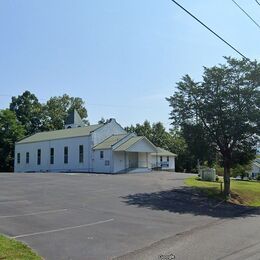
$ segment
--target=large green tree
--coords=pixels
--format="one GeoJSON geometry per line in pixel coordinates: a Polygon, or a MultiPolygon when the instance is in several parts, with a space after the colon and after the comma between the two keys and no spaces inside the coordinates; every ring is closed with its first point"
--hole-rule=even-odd
{"type": "Polygon", "coordinates": [[[17,119],[16,114],[8,109],[4,110],[0,110],[0,171],[12,171],[13,169],[14,150],[14,146],[15,142],[23,137],[25,132],[25,129],[17,119]]]}
{"type": "Polygon", "coordinates": [[[70,97],[70,96],[66,94],[62,95],[64,96],[52,97],[49,99],[44,107],[45,114],[47,119],[45,122],[45,125],[48,130],[54,130],[63,129],[64,127],[64,123],[67,117],[69,112],[75,109],[76,109],[79,114],[86,124],[88,124],[89,123],[87,119],[88,113],[87,115],[87,110],[85,107],[84,101],[81,98],[77,97],[70,97]]]}
{"type": "Polygon", "coordinates": [[[210,142],[210,138],[201,123],[195,124],[183,123],[181,129],[181,133],[180,133],[184,139],[187,145],[187,148],[189,152],[191,169],[193,169],[197,167],[198,162],[203,164],[207,164],[208,166],[212,166],[216,159],[216,154],[215,147],[214,143],[210,142]]]}
{"type": "Polygon", "coordinates": [[[201,123],[205,132],[210,140],[216,147],[221,156],[224,168],[224,192],[227,197],[230,197],[230,169],[240,156],[243,157],[243,163],[252,158],[257,140],[257,137],[260,133],[260,93],[259,89],[260,83],[260,65],[256,61],[252,62],[244,59],[240,60],[232,58],[226,58],[226,64],[204,69],[203,77],[201,82],[196,82],[188,75],[184,76],[181,81],[177,84],[177,89],[173,95],[167,99],[172,109],[170,119],[173,120],[172,124],[176,127],[181,127],[184,123],[195,124],[201,123]]]}
{"type": "Polygon", "coordinates": [[[145,120],[143,124],[136,124],[135,126],[131,125],[130,127],[126,127],[125,130],[129,132],[134,132],[139,136],[144,136],[154,144],[159,147],[169,150],[173,149],[173,136],[168,132],[167,132],[165,128],[161,122],[154,123],[152,124],[147,120],[145,120]]]}
{"type": "Polygon", "coordinates": [[[125,127],[126,131],[130,132],[134,132],[139,136],[144,136],[150,140],[151,142],[152,136],[152,127],[149,121],[147,120],[145,120],[143,124],[139,124],[139,123],[134,126],[132,125],[129,127],[125,127]]]}
{"type": "MultiPolygon", "coordinates": [[[[161,122],[156,122],[158,123],[153,123],[152,126],[151,142],[155,144],[156,146],[161,147],[168,150],[172,150],[172,148],[173,136],[168,132],[167,132],[165,128],[161,122]]],[[[171,151],[174,152],[175,154],[175,151],[171,151]]]]}
{"type": "Polygon", "coordinates": [[[186,141],[182,134],[182,132],[178,131],[174,130],[176,131],[171,130],[171,141],[169,144],[169,150],[174,153],[177,154],[176,161],[176,171],[182,172],[184,171],[189,172],[193,172],[196,164],[196,161],[194,164],[194,161],[190,160],[192,155],[191,154],[186,141]]]}
{"type": "Polygon", "coordinates": [[[12,97],[12,100],[10,104],[10,110],[14,112],[15,112],[17,118],[20,123],[24,126],[26,133],[26,135],[30,135],[36,132],[41,131],[43,130],[44,118],[43,108],[41,103],[39,102],[37,97],[29,91],[25,91],[22,95],[20,95],[17,97],[12,97]]]}

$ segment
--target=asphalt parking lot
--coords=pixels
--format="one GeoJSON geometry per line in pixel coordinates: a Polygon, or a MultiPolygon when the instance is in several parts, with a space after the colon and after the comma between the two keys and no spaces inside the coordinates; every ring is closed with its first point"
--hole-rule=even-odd
{"type": "Polygon", "coordinates": [[[213,222],[223,218],[231,218],[240,208],[235,208],[231,211],[226,207],[221,210],[215,210],[217,205],[190,193],[183,185],[183,180],[190,175],[177,173],[157,172],[151,173],[114,175],[92,174],[84,174],[18,173],[6,173],[0,174],[0,232],[24,242],[37,251],[40,255],[46,259],[112,259],[149,246],[156,242],[213,222]]]}

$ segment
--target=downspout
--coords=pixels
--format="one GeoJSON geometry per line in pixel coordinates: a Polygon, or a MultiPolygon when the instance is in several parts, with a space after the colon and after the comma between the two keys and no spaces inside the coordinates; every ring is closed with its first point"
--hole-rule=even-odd
{"type": "Polygon", "coordinates": [[[126,151],[124,151],[124,155],[125,167],[125,173],[127,171],[126,164],[126,151]]]}
{"type": "Polygon", "coordinates": [[[114,167],[113,154],[114,156],[113,151],[111,147],[111,151],[110,162],[110,173],[111,173],[115,172],[113,170],[114,167]],[[113,164],[113,165],[112,166],[112,164],[113,164]]]}
{"type": "MultiPolygon", "coordinates": [[[[50,139],[48,142],[49,146],[49,150],[47,154],[47,160],[48,164],[47,162],[48,168],[47,172],[50,172],[51,171],[50,167],[51,169],[50,158],[50,150],[51,146],[50,143],[50,139]]],[[[54,150],[54,155],[52,156],[55,156],[55,152],[54,150]]],[[[55,159],[53,159],[54,161],[55,163],[55,159]]]]}
{"type": "Polygon", "coordinates": [[[146,154],[146,166],[149,170],[148,161],[148,151],[146,154]]]}
{"type": "Polygon", "coordinates": [[[14,152],[14,160],[13,169],[13,173],[15,173],[17,169],[16,161],[17,159],[16,151],[17,149],[16,150],[17,146],[15,145],[17,145],[15,141],[14,152]]]}
{"type": "Polygon", "coordinates": [[[156,149],[156,169],[158,169],[158,153],[156,149]]]}

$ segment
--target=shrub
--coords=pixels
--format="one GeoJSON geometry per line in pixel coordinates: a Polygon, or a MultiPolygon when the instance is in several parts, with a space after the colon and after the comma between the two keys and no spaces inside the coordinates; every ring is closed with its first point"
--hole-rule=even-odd
{"type": "Polygon", "coordinates": [[[250,177],[249,176],[248,172],[251,170],[251,166],[250,164],[246,165],[242,165],[238,164],[237,166],[232,169],[232,177],[235,177],[240,176],[242,180],[246,177],[250,177]]]}
{"type": "Polygon", "coordinates": [[[219,180],[219,176],[216,176],[216,182],[220,181],[219,180]]]}
{"type": "Polygon", "coordinates": [[[259,174],[256,179],[258,180],[256,181],[260,181],[260,174],[259,174]]]}

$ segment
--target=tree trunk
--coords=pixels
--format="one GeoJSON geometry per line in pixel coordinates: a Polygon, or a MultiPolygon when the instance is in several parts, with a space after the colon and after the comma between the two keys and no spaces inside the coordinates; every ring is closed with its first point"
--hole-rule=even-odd
{"type": "Polygon", "coordinates": [[[229,159],[224,158],[224,195],[226,199],[230,198],[230,163],[229,159]]]}

